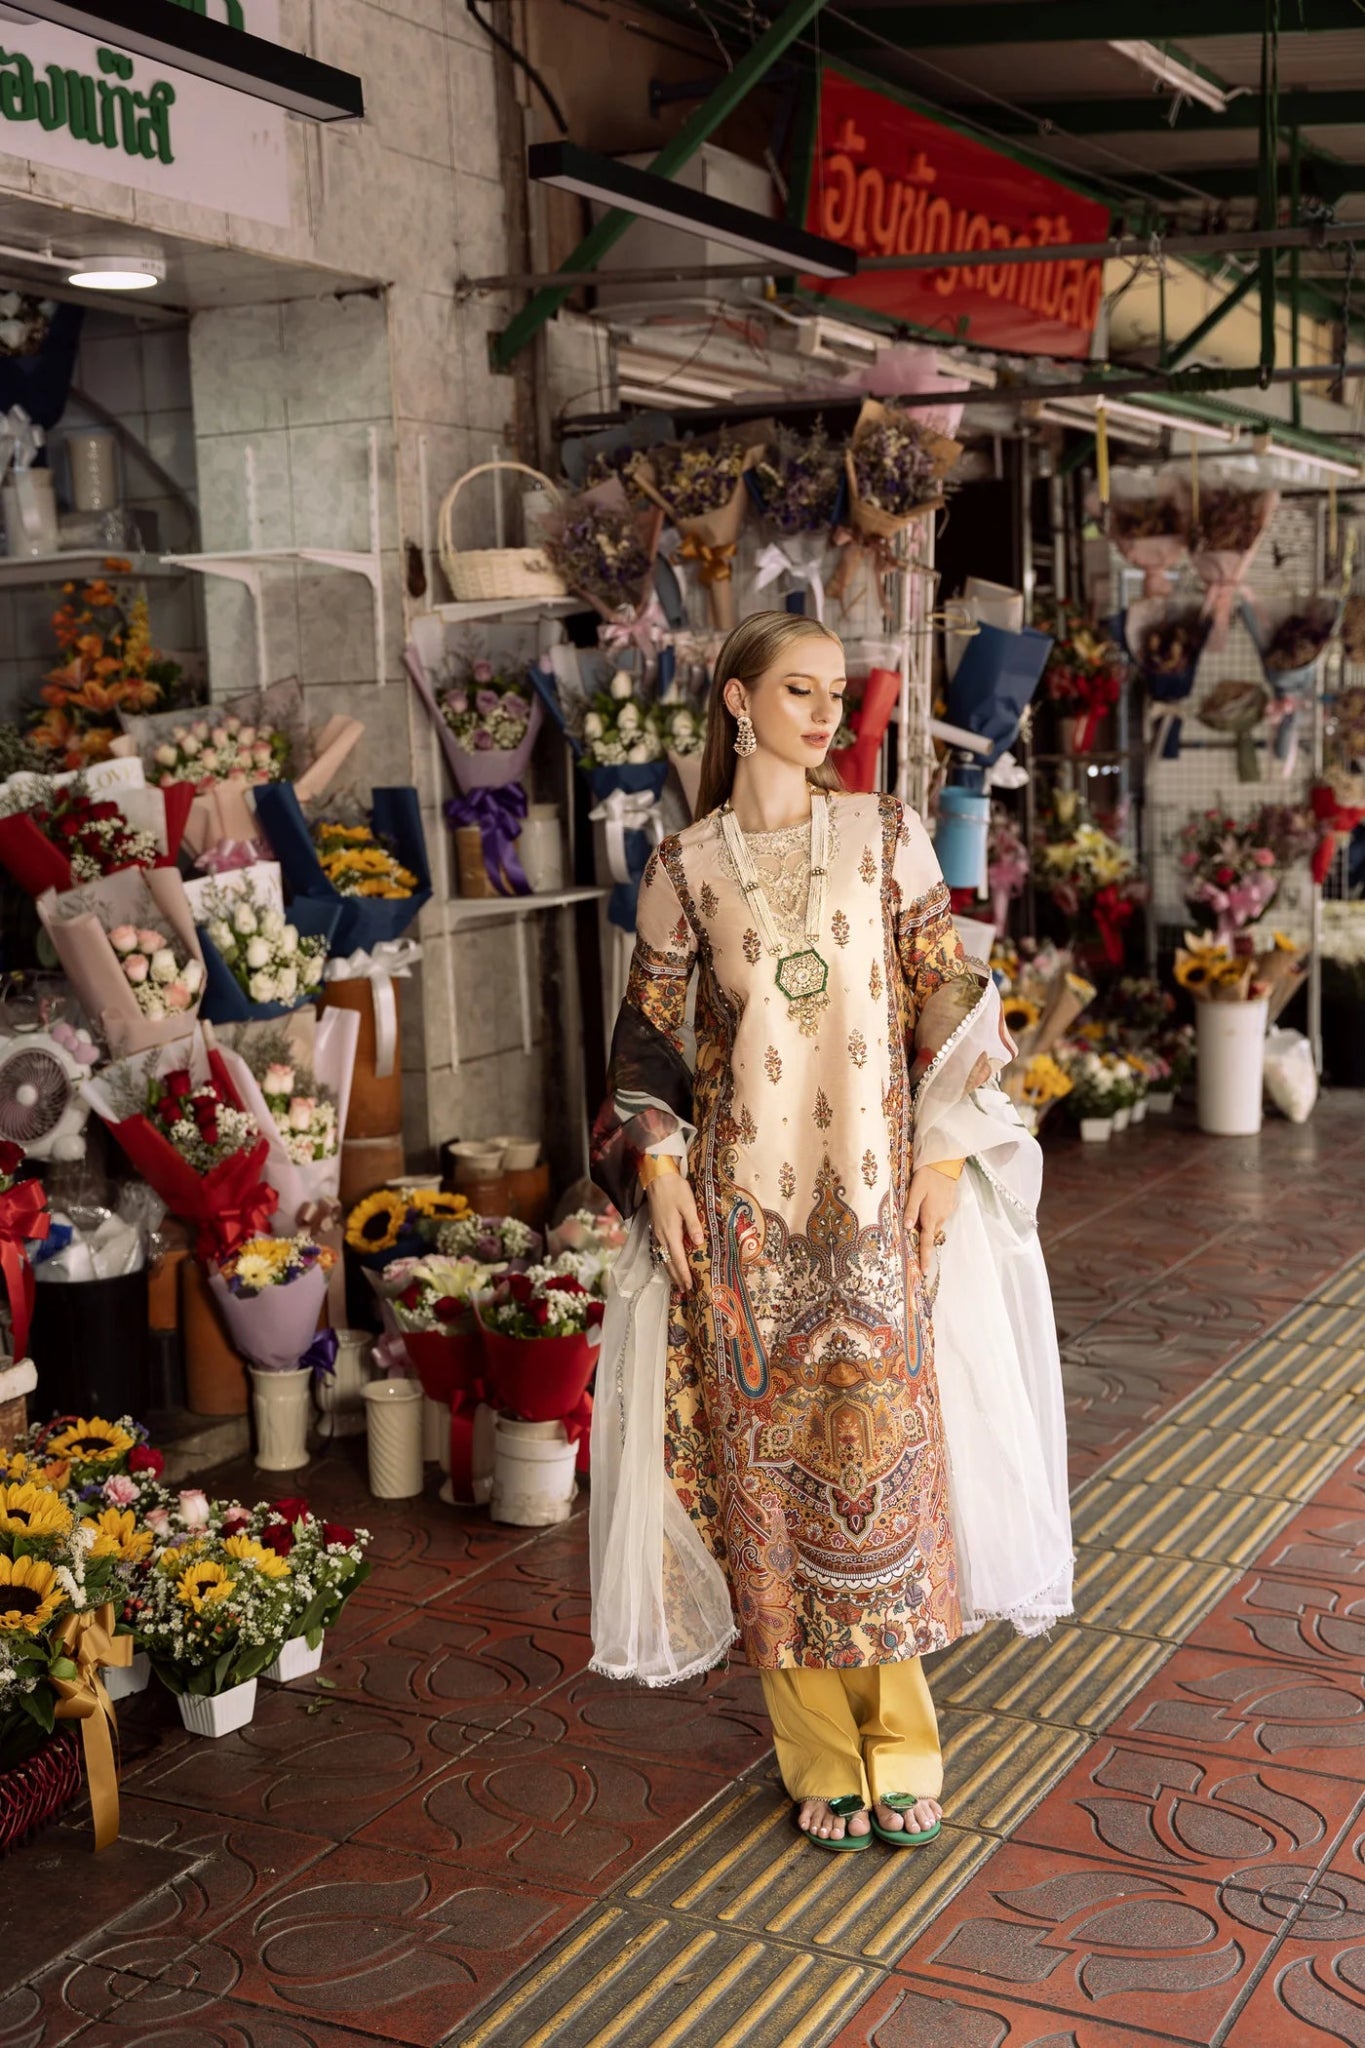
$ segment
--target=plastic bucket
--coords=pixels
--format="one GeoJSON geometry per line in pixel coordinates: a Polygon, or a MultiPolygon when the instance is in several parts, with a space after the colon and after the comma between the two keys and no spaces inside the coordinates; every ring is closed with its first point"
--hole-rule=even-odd
{"type": "Polygon", "coordinates": [[[1204,1001],[1196,1003],[1197,1059],[1197,1119],[1200,1130],[1211,1135],[1241,1136],[1258,1134],[1262,1123],[1262,1097],[1265,1041],[1269,1005],[1264,998],[1243,1003],[1204,1001]]]}
{"type": "Polygon", "coordinates": [[[990,797],[961,788],[949,787],[941,792],[939,817],[933,845],[949,889],[981,890],[986,886],[987,842],[990,818],[990,797]]]}
{"type": "Polygon", "coordinates": [[[547,1526],[569,1519],[576,1490],[575,1471],[577,1449],[558,1422],[531,1423],[500,1415],[496,1422],[490,1513],[492,1520],[523,1526],[547,1526]]]}

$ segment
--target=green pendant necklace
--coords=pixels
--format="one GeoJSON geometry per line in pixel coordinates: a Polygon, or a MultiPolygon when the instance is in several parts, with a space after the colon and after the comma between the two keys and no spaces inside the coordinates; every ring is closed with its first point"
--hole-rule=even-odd
{"type": "Polygon", "coordinates": [[[797,950],[786,950],[749,848],[730,804],[722,810],[722,827],[744,894],[758,925],[764,948],[776,963],[775,983],[789,1005],[789,1013],[804,1035],[813,1035],[818,1028],[819,1015],[828,1005],[828,964],[819,952],[829,848],[829,815],[827,794],[814,789],[811,800],[811,861],[804,931],[805,945],[797,950]]]}

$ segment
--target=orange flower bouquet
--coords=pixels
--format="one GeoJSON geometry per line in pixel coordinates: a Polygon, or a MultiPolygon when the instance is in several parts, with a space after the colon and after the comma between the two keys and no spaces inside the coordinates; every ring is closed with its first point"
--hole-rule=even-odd
{"type": "MultiPolygon", "coordinates": [[[[63,601],[53,617],[53,629],[63,661],[46,674],[40,693],[43,708],[33,714],[31,743],[49,757],[52,770],[74,770],[108,757],[112,743],[121,730],[120,714],[153,711],[173,700],[181,680],[181,666],[153,648],[146,598],[129,597],[103,575],[79,587],[72,582],[63,587],[63,601]]],[[[111,558],[105,567],[112,574],[129,566],[111,558]]]]}

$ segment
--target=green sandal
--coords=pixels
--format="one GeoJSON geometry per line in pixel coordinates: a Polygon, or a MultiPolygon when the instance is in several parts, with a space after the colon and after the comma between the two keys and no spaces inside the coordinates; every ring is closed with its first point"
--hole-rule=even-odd
{"type": "Polygon", "coordinates": [[[936,1838],[941,1830],[941,1821],[936,1821],[929,1830],[914,1832],[905,1829],[891,1830],[879,1825],[874,1808],[877,1803],[899,1812],[911,1811],[921,1795],[889,1794],[874,1803],[871,1815],[872,1830],[881,1839],[894,1848],[908,1848],[922,1846],[936,1838]]]}
{"type": "MultiPolygon", "coordinates": [[[[798,1831],[817,1848],[837,1852],[855,1852],[871,1847],[871,1833],[855,1836],[847,1832],[840,1838],[823,1838],[802,1827],[793,1819],[798,1831]]],[[[866,1810],[863,1800],[855,1794],[826,1800],[825,1803],[833,1814],[846,1821],[853,1815],[866,1810]]]]}

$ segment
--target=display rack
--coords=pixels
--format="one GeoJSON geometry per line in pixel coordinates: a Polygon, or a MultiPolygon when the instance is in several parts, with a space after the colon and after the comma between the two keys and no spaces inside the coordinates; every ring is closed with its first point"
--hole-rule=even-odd
{"type": "Polygon", "coordinates": [[[368,428],[368,505],[370,544],[368,552],[300,546],[267,549],[260,546],[260,520],[254,447],[248,445],[244,452],[246,513],[249,544],[245,549],[162,556],[161,562],[168,569],[179,568],[235,582],[249,591],[252,596],[259,682],[263,688],[271,679],[263,599],[263,571],[278,566],[320,567],[362,576],[370,586],[373,610],[375,682],[382,687],[386,681],[386,627],[380,536],[377,429],[368,428]]]}
{"type": "Polygon", "coordinates": [[[64,551],[38,556],[0,557],[0,588],[44,587],[89,577],[97,573],[141,580],[173,577],[180,572],[175,560],[112,548],[64,551]]]}
{"type": "MultiPolygon", "coordinates": [[[[533,1052],[533,1038],[530,987],[529,920],[535,914],[562,910],[583,903],[604,901],[610,892],[605,888],[582,886],[554,892],[517,897],[475,898],[454,898],[446,904],[446,932],[511,917],[518,924],[517,947],[518,985],[523,1054],[533,1052]]],[[[455,1014],[453,971],[453,948],[446,947],[450,1022],[450,1053],[452,1070],[459,1065],[458,1038],[455,1014]]]]}

